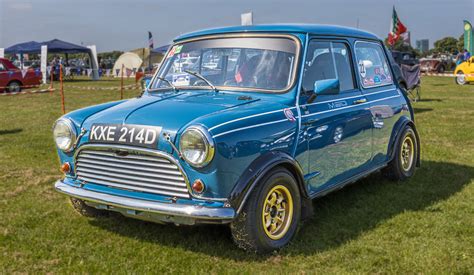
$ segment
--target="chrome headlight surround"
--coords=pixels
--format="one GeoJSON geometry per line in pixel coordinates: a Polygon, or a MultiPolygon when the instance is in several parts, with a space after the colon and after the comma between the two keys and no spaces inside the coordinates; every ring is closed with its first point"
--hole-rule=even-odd
{"type": "Polygon", "coordinates": [[[180,138],[179,145],[179,149],[182,156],[184,160],[192,166],[198,168],[204,167],[211,162],[214,156],[215,151],[215,147],[214,142],[208,131],[204,127],[200,126],[190,126],[183,132],[180,138]]]}
{"type": "Polygon", "coordinates": [[[53,136],[56,146],[61,150],[65,152],[71,152],[74,148],[74,144],[77,138],[77,133],[75,128],[71,120],[64,118],[59,118],[53,126],[53,136]]]}

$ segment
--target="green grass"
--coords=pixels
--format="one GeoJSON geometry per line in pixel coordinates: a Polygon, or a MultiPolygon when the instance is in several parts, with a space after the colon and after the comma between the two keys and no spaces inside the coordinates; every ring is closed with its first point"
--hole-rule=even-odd
{"type": "MultiPolygon", "coordinates": [[[[0,273],[24,272],[33,273],[97,272],[140,273],[176,272],[245,273],[293,272],[344,273],[474,273],[474,86],[455,86],[452,78],[423,77],[422,101],[414,104],[422,145],[422,166],[411,180],[403,184],[392,183],[375,174],[353,185],[314,201],[315,217],[305,224],[291,245],[276,254],[264,256],[250,255],[236,248],[232,242],[228,228],[224,226],[179,227],[149,223],[116,216],[100,219],[87,219],[74,212],[67,198],[53,191],[53,181],[60,177],[58,161],[51,135],[51,125],[60,116],[59,93],[9,96],[0,97],[0,273]]],[[[66,84],[65,98],[67,111],[93,104],[120,99],[119,91],[82,91],[67,86],[120,86],[117,80],[99,82],[77,81],[66,84]]],[[[125,96],[130,97],[138,95],[138,90],[128,90],[125,96]]]]}

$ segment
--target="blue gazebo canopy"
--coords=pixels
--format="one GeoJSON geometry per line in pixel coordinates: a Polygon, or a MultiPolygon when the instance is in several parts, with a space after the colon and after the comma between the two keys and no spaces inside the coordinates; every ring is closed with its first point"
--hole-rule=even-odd
{"type": "Polygon", "coordinates": [[[39,42],[33,41],[16,44],[5,49],[5,53],[12,54],[37,53],[41,53],[41,45],[47,45],[48,53],[90,53],[90,49],[86,47],[74,44],[57,39],[52,40],[43,42],[39,42]]]}
{"type": "Polygon", "coordinates": [[[53,40],[43,42],[41,45],[47,45],[48,53],[89,53],[90,49],[86,47],[74,44],[57,39],[53,39],[53,40]]]}
{"type": "Polygon", "coordinates": [[[171,45],[165,45],[160,47],[159,47],[152,50],[153,53],[165,54],[170,46],[171,45]]]}
{"type": "Polygon", "coordinates": [[[35,41],[30,41],[28,42],[27,42],[16,44],[5,49],[5,53],[10,54],[15,54],[34,53],[39,53],[41,50],[41,43],[39,43],[35,41]]]}

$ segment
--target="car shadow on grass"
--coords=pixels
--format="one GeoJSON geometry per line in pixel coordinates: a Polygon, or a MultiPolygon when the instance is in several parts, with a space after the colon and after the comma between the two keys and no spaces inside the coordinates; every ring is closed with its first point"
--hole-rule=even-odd
{"type": "Polygon", "coordinates": [[[433,111],[433,109],[431,108],[415,108],[417,107],[413,108],[415,113],[415,114],[419,114],[421,113],[433,111]]]}
{"type": "Polygon", "coordinates": [[[13,128],[15,129],[10,129],[0,130],[0,135],[15,134],[23,131],[23,129],[19,128],[13,128]]]}
{"type": "MultiPolygon", "coordinates": [[[[415,176],[408,181],[401,183],[396,183],[385,180],[380,173],[376,173],[349,186],[339,191],[313,201],[314,209],[314,216],[303,225],[299,233],[290,245],[279,252],[280,255],[309,255],[334,249],[360,236],[401,213],[408,211],[439,211],[435,204],[448,198],[458,192],[474,178],[474,167],[444,162],[423,161],[415,176]]],[[[242,251],[233,244],[229,227],[220,225],[184,226],[162,225],[125,218],[117,214],[109,218],[89,220],[91,224],[130,238],[195,252],[207,254],[214,257],[226,258],[239,261],[264,261],[275,254],[261,255],[249,254],[242,251]]]]}

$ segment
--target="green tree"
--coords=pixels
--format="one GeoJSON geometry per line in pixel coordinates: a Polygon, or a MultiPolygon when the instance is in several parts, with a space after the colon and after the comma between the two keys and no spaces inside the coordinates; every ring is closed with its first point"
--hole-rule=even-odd
{"type": "Polygon", "coordinates": [[[459,39],[457,43],[457,47],[458,51],[462,51],[464,48],[464,34],[462,34],[459,38],[459,39]]]}
{"type": "Polygon", "coordinates": [[[456,38],[452,37],[446,37],[444,38],[443,38],[434,42],[434,51],[440,53],[453,53],[457,52],[458,46],[458,41],[456,38]]]}

